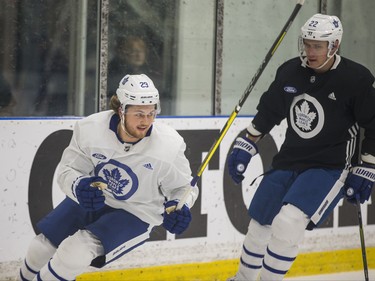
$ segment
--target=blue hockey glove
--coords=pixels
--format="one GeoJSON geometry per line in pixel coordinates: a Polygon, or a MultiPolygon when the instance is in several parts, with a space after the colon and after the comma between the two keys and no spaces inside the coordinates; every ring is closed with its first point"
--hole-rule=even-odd
{"type": "Polygon", "coordinates": [[[168,230],[170,232],[176,234],[180,234],[185,231],[188,227],[192,219],[190,210],[188,206],[184,205],[183,206],[180,210],[175,210],[171,212],[166,211],[168,208],[173,206],[177,206],[178,202],[179,201],[174,200],[170,201],[169,201],[164,204],[165,208],[163,216],[163,224],[164,228],[168,230]]]}
{"type": "Polygon", "coordinates": [[[351,170],[345,182],[345,186],[344,187],[347,200],[351,203],[356,204],[356,198],[358,197],[361,204],[368,200],[371,194],[373,185],[375,181],[375,166],[367,164],[361,164],[363,165],[356,166],[351,170]]]}
{"type": "Polygon", "coordinates": [[[236,139],[236,140],[232,151],[228,159],[228,164],[229,172],[234,182],[238,184],[241,183],[244,178],[243,173],[245,172],[248,165],[252,157],[258,153],[258,149],[255,143],[249,139],[245,137],[245,138],[240,137],[236,139]]]}
{"type": "Polygon", "coordinates": [[[88,211],[95,211],[100,209],[105,206],[105,197],[102,190],[98,187],[107,185],[107,182],[102,178],[97,176],[95,177],[85,177],[77,180],[73,186],[76,197],[81,207],[88,211]]]}

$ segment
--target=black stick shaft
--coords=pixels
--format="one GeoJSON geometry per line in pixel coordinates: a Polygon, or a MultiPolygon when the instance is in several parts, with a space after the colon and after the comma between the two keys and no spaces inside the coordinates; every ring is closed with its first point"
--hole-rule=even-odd
{"type": "Polygon", "coordinates": [[[360,240],[361,244],[362,258],[364,270],[365,281],[369,281],[368,268],[367,262],[366,251],[365,241],[363,228],[362,215],[360,201],[359,197],[357,196],[356,200],[357,200],[356,204],[357,208],[358,218],[359,226],[360,240]]]}

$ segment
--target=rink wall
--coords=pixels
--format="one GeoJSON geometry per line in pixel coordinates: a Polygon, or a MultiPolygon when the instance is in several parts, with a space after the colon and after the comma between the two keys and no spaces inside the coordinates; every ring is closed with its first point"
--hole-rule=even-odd
{"type": "MultiPolygon", "coordinates": [[[[149,242],[110,265],[102,270],[131,269],[157,267],[167,265],[179,266],[189,264],[195,266],[206,264],[223,269],[223,263],[235,265],[240,254],[242,241],[248,225],[247,207],[258,185],[260,178],[250,187],[250,183],[264,171],[279,148],[284,138],[285,124],[275,127],[271,132],[259,145],[260,152],[250,163],[245,179],[241,186],[234,185],[228,174],[226,162],[233,142],[249,123],[252,117],[237,117],[210,162],[199,181],[200,195],[192,211],[193,219],[190,227],[183,235],[177,236],[168,233],[161,227],[156,228],[149,242]]],[[[0,280],[14,276],[31,240],[37,232],[35,226],[36,222],[56,206],[65,197],[56,184],[54,174],[63,150],[69,144],[74,124],[79,118],[69,117],[65,118],[30,118],[0,119],[0,195],[0,280]]],[[[342,250],[357,251],[360,247],[356,209],[345,201],[341,201],[322,227],[312,232],[307,232],[305,240],[301,247],[302,254],[332,252],[338,253],[342,250]]],[[[184,137],[187,144],[186,154],[191,163],[193,174],[197,171],[202,161],[227,120],[227,117],[158,117],[157,121],[171,125],[184,137]]],[[[369,248],[375,247],[375,206],[370,201],[362,205],[362,211],[366,243],[369,248]]],[[[371,250],[370,257],[374,256],[371,250]]]]}

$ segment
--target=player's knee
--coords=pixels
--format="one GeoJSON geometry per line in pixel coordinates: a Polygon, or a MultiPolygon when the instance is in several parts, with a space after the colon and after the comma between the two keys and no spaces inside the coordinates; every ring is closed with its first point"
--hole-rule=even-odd
{"type": "Polygon", "coordinates": [[[271,227],[268,225],[263,225],[259,224],[256,220],[252,219],[249,224],[247,237],[248,235],[251,240],[258,241],[268,241],[270,237],[271,233],[271,227]]]}
{"type": "Polygon", "coordinates": [[[31,267],[39,269],[42,266],[52,257],[56,250],[56,248],[43,234],[39,234],[32,240],[29,246],[28,252],[26,257],[26,261],[31,267]]]}
{"type": "Polygon", "coordinates": [[[305,229],[309,221],[307,215],[298,208],[290,204],[288,204],[283,206],[278,214],[274,219],[272,223],[272,232],[275,237],[279,240],[290,245],[295,245],[299,244],[302,240],[304,236],[305,229]]]}
{"type": "Polygon", "coordinates": [[[57,250],[56,254],[54,258],[54,263],[58,263],[60,267],[61,266],[71,269],[83,269],[89,266],[91,262],[97,255],[94,248],[93,250],[91,239],[93,238],[91,236],[87,235],[87,231],[81,230],[72,235],[65,239],[60,245],[57,250]]]}
{"type": "Polygon", "coordinates": [[[43,234],[39,234],[32,240],[29,246],[25,259],[20,268],[19,275],[16,280],[32,280],[35,276],[38,271],[48,262],[55,252],[56,248],[43,234]]]}

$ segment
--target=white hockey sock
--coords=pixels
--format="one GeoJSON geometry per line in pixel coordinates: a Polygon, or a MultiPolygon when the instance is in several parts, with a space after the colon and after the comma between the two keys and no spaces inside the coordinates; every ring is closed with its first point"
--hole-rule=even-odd
{"type": "Polygon", "coordinates": [[[51,262],[48,262],[48,264],[42,268],[35,278],[34,277],[33,281],[40,281],[40,280],[44,281],[61,280],[59,281],[66,280],[66,279],[57,274],[53,268],[51,266],[51,262]]]}
{"type": "MultiPolygon", "coordinates": [[[[52,260],[50,260],[46,266],[44,266],[33,280],[34,281],[66,281],[75,280],[75,278],[69,279],[67,279],[55,271],[56,267],[54,266],[51,263],[52,260]]],[[[58,266],[57,266],[58,269],[60,267],[58,266]]]]}
{"type": "Polygon", "coordinates": [[[25,259],[22,264],[20,269],[18,279],[16,280],[23,281],[28,281],[33,280],[33,279],[36,275],[38,273],[37,269],[33,268],[27,264],[27,259],[25,259]]]}
{"type": "Polygon", "coordinates": [[[282,207],[278,215],[274,219],[272,223],[272,235],[263,260],[263,267],[260,273],[260,280],[275,281],[283,280],[285,275],[292,265],[298,253],[298,245],[303,240],[304,232],[309,220],[303,212],[295,206],[289,204],[282,207]]]}
{"type": "Polygon", "coordinates": [[[240,264],[239,269],[236,275],[236,280],[256,280],[259,272],[262,266],[262,262],[266,249],[268,243],[271,235],[271,230],[270,226],[262,226],[256,221],[252,219],[250,222],[247,234],[246,234],[241,255],[240,264]]]}
{"type": "Polygon", "coordinates": [[[298,253],[298,246],[280,246],[284,241],[277,241],[277,239],[271,238],[270,244],[267,248],[267,252],[264,258],[263,263],[263,268],[261,272],[261,276],[260,280],[274,281],[279,280],[283,280],[285,275],[292,265],[298,253]]]}
{"type": "Polygon", "coordinates": [[[33,280],[33,279],[39,271],[49,260],[55,252],[56,248],[52,244],[43,234],[38,234],[31,242],[29,248],[24,261],[20,269],[19,273],[18,280],[27,281],[33,280]]]}

